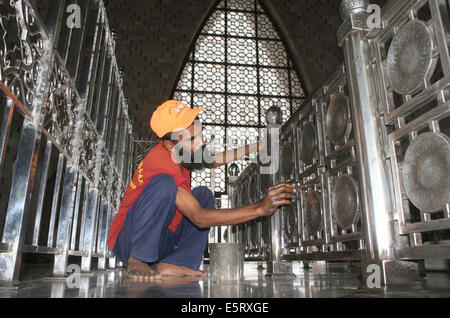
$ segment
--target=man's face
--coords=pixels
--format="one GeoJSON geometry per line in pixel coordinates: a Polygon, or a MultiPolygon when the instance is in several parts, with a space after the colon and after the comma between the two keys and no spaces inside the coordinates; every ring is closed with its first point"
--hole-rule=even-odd
{"type": "Polygon", "coordinates": [[[180,134],[178,138],[178,145],[183,148],[183,151],[189,151],[194,152],[205,145],[205,140],[204,142],[202,131],[202,127],[200,122],[196,120],[191,126],[184,130],[179,132],[180,134]]]}
{"type": "Polygon", "coordinates": [[[213,162],[211,154],[203,138],[202,131],[202,127],[200,121],[195,121],[192,125],[186,129],[174,133],[173,138],[174,140],[178,140],[174,147],[174,152],[176,156],[177,162],[181,163],[181,165],[190,170],[200,170],[209,166],[213,162]]]}

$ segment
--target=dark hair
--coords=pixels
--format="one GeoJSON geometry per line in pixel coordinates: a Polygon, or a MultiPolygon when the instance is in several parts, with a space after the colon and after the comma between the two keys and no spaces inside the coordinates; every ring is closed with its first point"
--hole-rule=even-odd
{"type": "Polygon", "coordinates": [[[170,132],[168,133],[163,136],[159,138],[160,141],[171,140],[171,136],[172,132],[170,132]]]}

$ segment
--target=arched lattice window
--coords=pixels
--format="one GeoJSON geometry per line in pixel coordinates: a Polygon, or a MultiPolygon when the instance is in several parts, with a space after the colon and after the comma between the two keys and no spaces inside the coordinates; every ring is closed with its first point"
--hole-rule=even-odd
{"type": "MultiPolygon", "coordinates": [[[[305,95],[297,74],[285,47],[275,27],[257,0],[224,0],[219,2],[201,30],[193,46],[175,89],[172,97],[194,107],[207,107],[201,116],[205,141],[211,145],[211,152],[217,152],[257,141],[266,124],[265,111],[273,105],[279,106],[283,113],[283,120],[286,121],[304,99],[305,95]]],[[[199,172],[192,172],[191,186],[205,185],[214,189],[216,193],[226,193],[227,178],[226,167],[220,167],[212,170],[207,169],[199,172]]],[[[237,162],[241,172],[249,162],[244,159],[237,162]]]]}

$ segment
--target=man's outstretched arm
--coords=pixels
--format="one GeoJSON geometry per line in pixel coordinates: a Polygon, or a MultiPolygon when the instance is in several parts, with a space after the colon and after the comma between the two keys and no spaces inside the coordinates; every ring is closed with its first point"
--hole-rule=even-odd
{"type": "Polygon", "coordinates": [[[206,228],[214,226],[229,225],[233,225],[243,223],[260,217],[272,215],[279,206],[291,204],[291,200],[295,192],[295,187],[293,184],[281,183],[280,184],[270,187],[265,197],[260,203],[234,209],[204,209],[193,195],[181,187],[178,188],[175,205],[178,210],[194,224],[200,228],[206,228]]]}
{"type": "Polygon", "coordinates": [[[257,142],[249,145],[247,145],[234,149],[223,152],[217,154],[213,157],[214,161],[209,167],[210,169],[219,167],[226,164],[242,158],[252,153],[257,152],[266,148],[266,143],[257,142]]]}

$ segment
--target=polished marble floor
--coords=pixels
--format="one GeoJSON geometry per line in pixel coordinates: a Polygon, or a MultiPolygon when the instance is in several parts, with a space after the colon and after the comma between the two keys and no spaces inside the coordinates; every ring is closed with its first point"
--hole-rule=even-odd
{"type": "MultiPolygon", "coordinates": [[[[343,263],[317,263],[311,264],[311,268],[304,269],[301,263],[294,262],[293,267],[296,278],[271,278],[265,276],[265,270],[258,269],[258,263],[245,263],[244,280],[236,283],[215,283],[207,279],[197,280],[177,278],[164,280],[160,283],[131,282],[124,277],[124,269],[108,270],[104,271],[100,270],[63,280],[51,278],[51,265],[28,265],[23,268],[20,283],[16,288],[0,288],[0,297],[89,298],[124,298],[128,297],[137,298],[156,298],[160,297],[169,298],[310,298],[350,297],[355,298],[366,297],[450,297],[450,272],[429,272],[422,283],[414,283],[407,286],[383,288],[376,290],[361,287],[359,264],[350,265],[343,263]]],[[[204,265],[203,269],[208,271],[208,266],[204,265]]]]}

